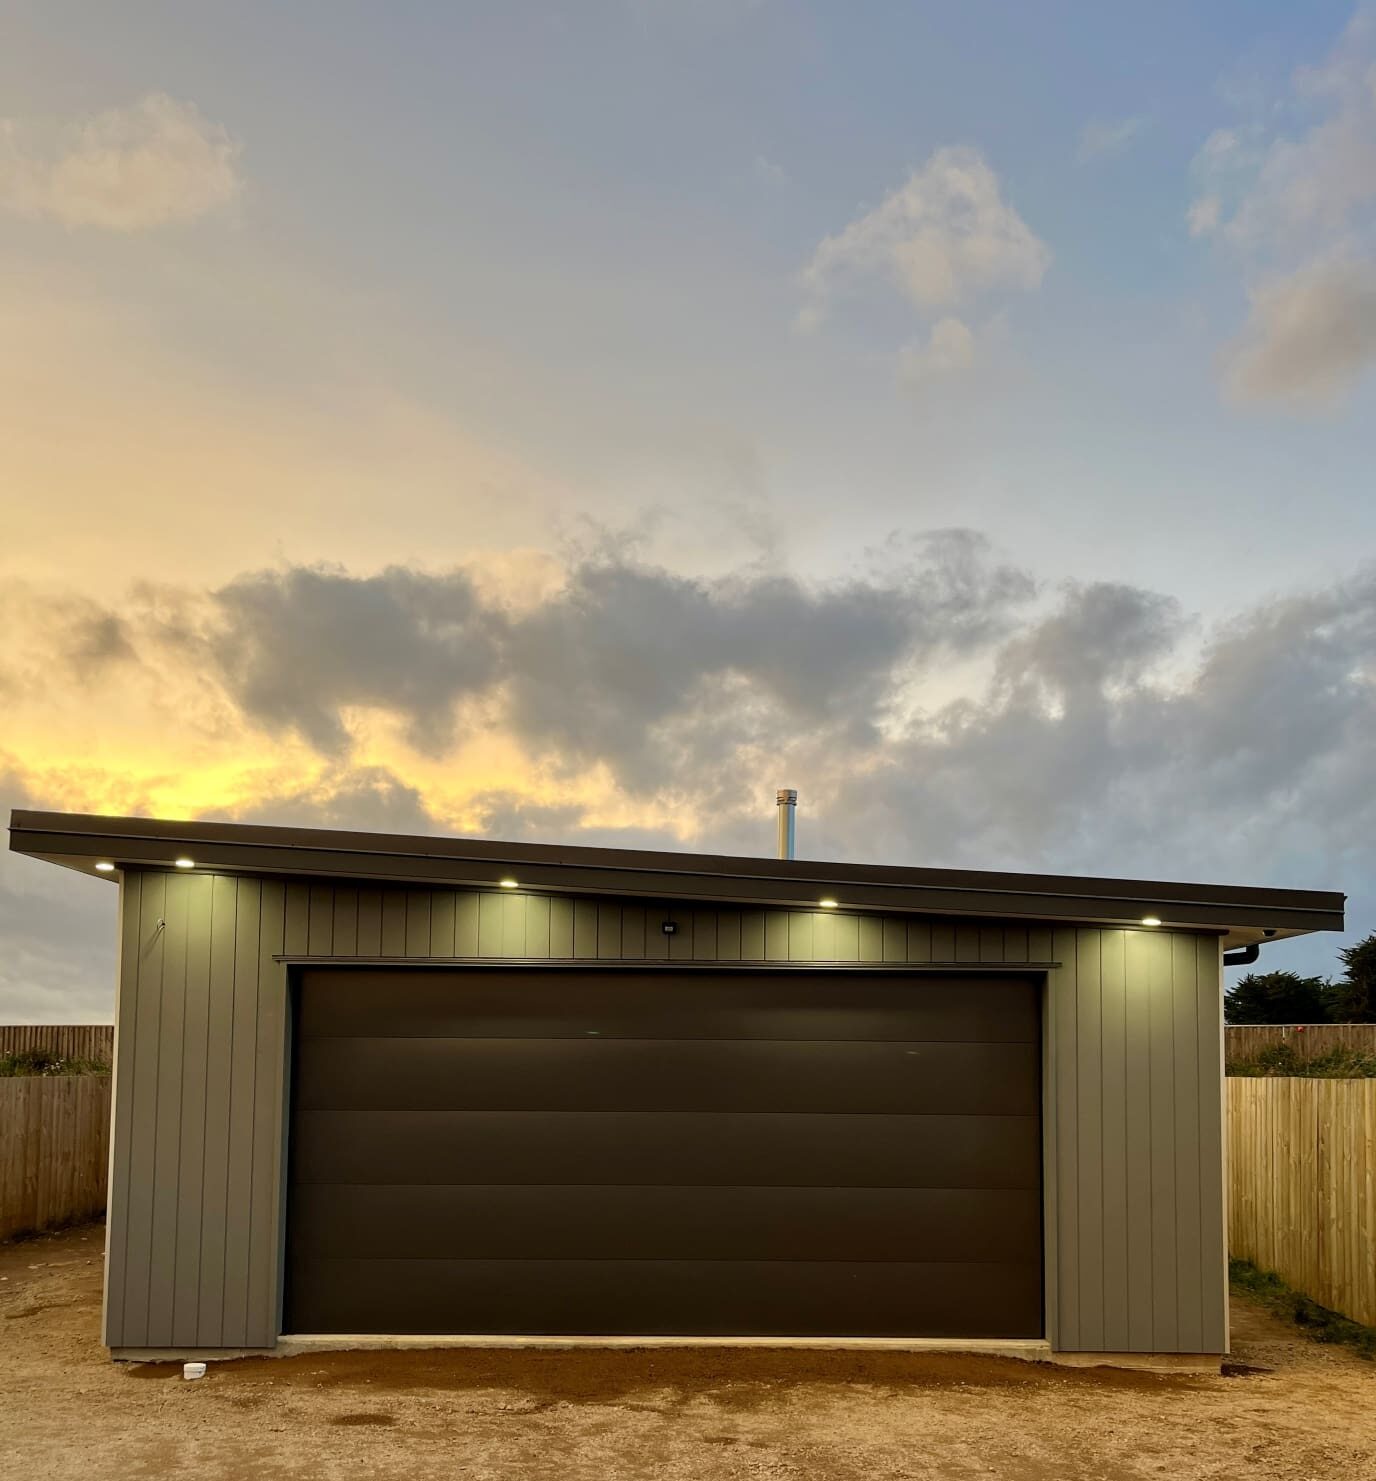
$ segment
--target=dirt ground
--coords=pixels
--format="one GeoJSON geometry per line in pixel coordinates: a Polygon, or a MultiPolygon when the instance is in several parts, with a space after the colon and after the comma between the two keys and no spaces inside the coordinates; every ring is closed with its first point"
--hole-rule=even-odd
{"type": "Polygon", "coordinates": [[[1145,1477],[1376,1481],[1376,1365],[1308,1342],[1250,1303],[1234,1303],[1234,1364],[1248,1369],[1227,1377],[1160,1376],[955,1356],[735,1350],[338,1354],[217,1363],[204,1381],[186,1383],[175,1365],[114,1365],[98,1342],[102,1228],[91,1226],[0,1248],[0,1476],[34,1481],[91,1477],[310,1478],[621,1481],[625,1478],[859,1481],[906,1478],[1102,1481],[1145,1477]]]}

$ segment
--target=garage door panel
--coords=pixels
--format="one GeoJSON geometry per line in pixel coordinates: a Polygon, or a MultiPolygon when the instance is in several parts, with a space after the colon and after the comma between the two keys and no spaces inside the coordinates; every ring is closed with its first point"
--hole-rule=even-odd
{"type": "Polygon", "coordinates": [[[586,1037],[591,1030],[606,1038],[862,1040],[904,1038],[912,1013],[921,1014],[922,1038],[932,1041],[1040,1042],[1036,995],[1025,978],[920,978],[832,969],[780,979],[760,972],[644,971],[407,969],[404,991],[399,989],[397,969],[312,969],[300,1009],[297,1032],[303,1037],[586,1037]]]}
{"type": "Polygon", "coordinates": [[[1029,978],[923,977],[832,971],[388,969],[306,971],[296,997],[288,1201],[286,1321],[290,1331],[726,1335],[1039,1336],[1042,1326],[1039,984],[1029,978]]]}
{"type": "Polygon", "coordinates": [[[296,1263],[290,1273],[298,1332],[461,1334],[532,1333],[586,1335],[629,1330],[608,1317],[633,1311],[637,1335],[927,1335],[937,1337],[1032,1337],[1041,1336],[1040,1266],[937,1263],[888,1264],[758,1261],[673,1262],[597,1261],[330,1260],[317,1257],[296,1263]]]}
{"type": "Polygon", "coordinates": [[[1037,1190],[842,1188],[525,1186],[371,1186],[314,1185],[298,1189],[294,1211],[300,1243],[323,1258],[494,1259],[788,1260],[1016,1262],[1037,1245],[1041,1213],[1037,1190]]]}
{"type": "Polygon", "coordinates": [[[1037,1117],[918,1116],[737,1113],[464,1111],[340,1111],[300,1116],[291,1153],[292,1182],[379,1184],[595,1184],[1035,1188],[1040,1182],[1040,1125],[1037,1117]]]}
{"type": "Polygon", "coordinates": [[[628,1111],[832,1111],[924,1114],[1035,1115],[1039,1099],[1039,1051],[1030,1043],[822,1042],[765,1040],[721,1042],[614,1039],[458,1039],[390,1038],[322,1038],[302,1063],[297,1091],[300,1108],[628,1111]]]}

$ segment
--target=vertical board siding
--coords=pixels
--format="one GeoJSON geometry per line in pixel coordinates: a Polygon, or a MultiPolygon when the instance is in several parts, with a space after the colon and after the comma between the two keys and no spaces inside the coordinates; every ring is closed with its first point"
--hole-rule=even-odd
{"type": "Polygon", "coordinates": [[[1227,1081],[1230,1192],[1229,1229],[1231,1252],[1277,1274],[1317,1302],[1362,1323],[1376,1326],[1376,1263],[1371,1256],[1376,1227],[1376,1079],[1232,1078],[1227,1081]]]}
{"type": "MultiPolygon", "coordinates": [[[[377,956],[382,954],[382,910],[381,891],[377,889],[361,889],[359,895],[356,951],[359,956],[377,956]]],[[[290,950],[284,937],[283,951],[290,950]]],[[[473,948],[476,952],[476,930],[473,948]]],[[[476,899],[470,898],[476,907],[476,899]]]]}
{"type": "MultiPolygon", "coordinates": [[[[577,959],[591,960],[598,957],[599,902],[578,900],[573,903],[573,956],[577,959]]],[[[682,943],[691,943],[691,916],[681,937],[682,943]]],[[[493,954],[502,955],[501,944],[497,942],[493,954]]]]}
{"type": "MultiPolygon", "coordinates": [[[[597,957],[607,959],[619,959],[622,955],[622,908],[615,902],[599,902],[597,909],[597,922],[594,951],[597,957]]],[[[512,898],[510,904],[514,915],[519,915],[523,921],[528,901],[512,898]]]]}
{"type": "MultiPolygon", "coordinates": [[[[741,915],[737,912],[720,913],[717,923],[717,959],[726,962],[738,962],[742,959],[741,946],[742,926],[741,915]]],[[[640,954],[628,951],[623,943],[623,956],[629,957],[640,954]]]]}
{"type": "MultiPolygon", "coordinates": [[[[573,924],[572,903],[566,898],[559,897],[550,899],[550,956],[554,959],[570,959],[573,954],[573,924]]],[[[466,904],[471,914],[476,918],[478,898],[469,896],[460,905],[461,912],[466,904]]],[[[465,952],[456,944],[459,955],[477,955],[477,935],[472,936],[472,952],[465,952]]]]}
{"type": "Polygon", "coordinates": [[[1216,940],[1196,937],[1198,1040],[1197,1074],[1198,1078],[1197,1131],[1200,1163],[1201,1313],[1203,1328],[1202,1341],[1207,1349],[1216,1334],[1222,1337],[1220,1352],[1227,1349],[1228,1311],[1224,1178],[1213,1175],[1223,1164],[1224,1083],[1222,1062],[1223,984],[1222,953],[1216,940]]]}
{"type": "MultiPolygon", "coordinates": [[[[929,962],[934,959],[933,946],[933,925],[925,922],[912,921],[906,924],[906,956],[899,959],[918,963],[929,962]]],[[[1049,943],[1045,959],[1050,960],[1049,943]]]]}
{"type": "Polygon", "coordinates": [[[527,901],[524,916],[524,950],[527,957],[535,959],[548,959],[550,955],[550,901],[544,897],[532,897],[527,901]]]}
{"type": "Polygon", "coordinates": [[[1197,1015],[1198,967],[1195,943],[1185,936],[1171,938],[1172,1041],[1170,1047],[1174,1095],[1173,1116],[1174,1162],[1172,1183],[1176,1210],[1175,1228],[1174,1321],[1178,1347],[1197,1350],[1202,1341],[1202,1229],[1198,1119],[1199,1081],[1197,1015]]]}
{"type": "MultiPolygon", "coordinates": [[[[183,1075],[180,1085],[168,1087],[168,1098],[179,1114],[179,1168],[175,1211],[176,1227],[172,1327],[174,1342],[190,1342],[199,1331],[200,1202],[203,1173],[210,1015],[210,966],[212,878],[197,874],[187,880],[189,886],[183,1043],[183,1075]]],[[[116,1078],[122,1073],[117,1051],[116,1078]]]]}
{"type": "Polygon", "coordinates": [[[1054,1099],[1052,1154],[1055,1158],[1057,1185],[1054,1228],[1051,1232],[1059,1269],[1054,1345],[1063,1350],[1082,1350],[1083,1344],[1080,1307],[1081,1291],[1079,1248],[1079,1200],[1078,1109],[1082,1070],[1078,1060],[1078,947],[1074,930],[1056,930],[1051,946],[1062,966],[1051,977],[1046,1003],[1054,1099]]]}
{"type": "Polygon", "coordinates": [[[160,1086],[159,1015],[165,936],[164,918],[167,875],[152,875],[145,879],[140,906],[137,967],[139,986],[134,1022],[135,1075],[129,1113],[131,1128],[129,1155],[130,1176],[127,1218],[126,1284],[127,1318],[130,1330],[146,1342],[149,1307],[150,1266],[153,1244],[154,1159],[156,1151],[156,1114],[160,1086]]]}
{"type": "MultiPolygon", "coordinates": [[[[355,887],[341,886],[335,890],[332,923],[332,954],[338,956],[351,956],[357,953],[358,945],[358,915],[359,891],[355,887]]],[[[451,900],[453,896],[445,896],[451,900]]]]}
{"type": "MultiPolygon", "coordinates": [[[[381,955],[389,957],[402,957],[406,955],[407,932],[407,892],[396,890],[383,891],[381,930],[381,955]]],[[[492,897],[499,907],[500,901],[492,897]]],[[[290,919],[290,905],[289,901],[289,923],[290,919]]]]}
{"type": "Polygon", "coordinates": [[[1149,1067],[1151,1169],[1152,1343],[1158,1351],[1174,1351],[1178,1344],[1176,1296],[1177,1246],[1175,1159],[1175,1066],[1173,1052],[1173,1013],[1171,937],[1151,933],[1148,938],[1149,975],[1148,980],[1150,1039],[1148,1047],[1149,1067]]]}
{"type": "Polygon", "coordinates": [[[253,881],[217,876],[212,878],[209,975],[210,1009],[206,1074],[206,1109],[203,1144],[204,1171],[201,1191],[200,1276],[197,1294],[197,1326],[209,1346],[233,1345],[225,1343],[223,1319],[227,1242],[240,1223],[239,1209],[231,1222],[228,1195],[230,1136],[236,1108],[242,1115],[247,1109],[232,1106],[232,1059],[236,1008],[239,1004],[237,946],[239,908],[253,881]]]}
{"type": "MultiPolygon", "coordinates": [[[[804,961],[827,960],[817,954],[816,937],[816,917],[810,912],[791,912],[786,915],[787,927],[787,959],[791,961],[804,961]]],[[[829,927],[833,922],[828,920],[823,923],[829,927]]]]}
{"type": "Polygon", "coordinates": [[[1076,1160],[1079,1174],[1076,1246],[1079,1269],[1079,1347],[1092,1350],[1105,1350],[1103,1286],[1104,1245],[1102,1019],[1102,931],[1082,930],[1075,932],[1077,1117],[1076,1160]]]}
{"type": "Polygon", "coordinates": [[[1125,947],[1125,1026],[1126,1046],[1123,1089],[1126,1202],[1128,1235],[1126,1291],[1129,1351],[1154,1351],[1152,1279],[1151,1206],[1150,990],[1151,944],[1143,932],[1127,932],[1125,947]]]}
{"type": "Polygon", "coordinates": [[[245,1111],[252,1119],[249,1207],[253,1215],[247,1219],[248,1269],[245,1314],[240,1345],[257,1346],[271,1342],[276,1331],[278,1222],[282,1112],[285,1102],[286,993],[281,970],[275,958],[283,950],[286,891],[279,881],[263,880],[259,902],[255,1010],[257,1028],[254,1054],[255,1068],[252,1105],[245,1111]]]}
{"type": "MultiPolygon", "coordinates": [[[[460,957],[477,955],[479,932],[479,896],[465,893],[456,899],[455,912],[455,933],[454,954],[460,957]]],[[[553,902],[551,912],[551,929],[553,932],[553,902]]]]}
{"type": "MultiPolygon", "coordinates": [[[[293,883],[286,886],[287,896],[286,932],[284,950],[290,954],[306,954],[309,949],[309,890],[307,885],[293,883]]],[[[368,892],[374,896],[380,907],[381,891],[368,892]]],[[[367,951],[360,931],[360,953],[367,951]]]]}
{"type": "MultiPolygon", "coordinates": [[[[158,1065],[159,1088],[155,1131],[152,1227],[149,1257],[151,1272],[176,1268],[178,1172],[181,1149],[181,1089],[185,1079],[183,1070],[190,907],[197,881],[182,874],[166,877],[165,913],[167,945],[163,954],[160,986],[158,1065]]],[[[170,1329],[174,1283],[155,1279],[149,1284],[149,1329],[170,1329]]]]}
{"type": "Polygon", "coordinates": [[[766,936],[765,913],[761,911],[747,911],[741,915],[741,961],[761,961],[765,959],[766,951],[766,936]]]}
{"type": "MultiPolygon", "coordinates": [[[[1221,1066],[1221,953],[1217,938],[1153,931],[1057,928],[1048,953],[1061,964],[1048,974],[1049,1073],[1052,1078],[1047,1183],[1055,1189],[1055,1342],[1061,1350],[1216,1353],[1226,1351],[1226,1254],[1222,1223],[1221,1066]]],[[[1030,930],[1028,950],[1048,952],[1030,930]]]]}
{"type": "MultiPolygon", "coordinates": [[[[277,1335],[281,1274],[280,1227],[288,1048],[287,957],[806,964],[1031,965],[1046,971],[1049,1329],[1061,1350],[1218,1352],[1225,1344],[1219,950],[1217,938],[1159,932],[921,920],[845,912],[666,905],[480,892],[130,872],[124,880],[114,1093],[114,1147],[108,1235],[107,1342],[119,1348],[271,1347],[277,1335]]],[[[1333,1261],[1356,1264],[1336,1243],[1333,1261]]]]}
{"type": "MultiPolygon", "coordinates": [[[[259,990],[262,882],[248,879],[239,885],[235,927],[234,1005],[230,1041],[230,1118],[225,1189],[228,1209],[249,1208],[251,1197],[259,990]]],[[[243,1221],[230,1218],[225,1248],[223,1298],[221,1316],[224,1345],[242,1345],[249,1304],[249,1228],[243,1221]]],[[[332,921],[323,923],[329,940],[333,938],[332,921]]]]}
{"type": "Polygon", "coordinates": [[[1128,1048],[1126,1025],[1126,931],[1106,930],[1100,933],[1099,985],[1100,995],[1099,1017],[1101,1122],[1100,1129],[1102,1220],[1103,1350],[1111,1352],[1129,1350],[1128,1289],[1129,1274],[1127,1169],[1126,1067],[1128,1048]]]}
{"type": "Polygon", "coordinates": [[[334,889],[327,885],[312,885],[309,892],[307,932],[308,944],[307,949],[310,954],[331,954],[333,947],[334,908],[334,889]]]}
{"type": "Polygon", "coordinates": [[[432,945],[431,894],[426,891],[411,891],[406,894],[405,954],[409,957],[424,957],[432,955],[432,945]]]}
{"type": "Polygon", "coordinates": [[[135,1027],[138,999],[141,900],[144,875],[126,871],[119,886],[119,937],[116,988],[114,1056],[112,1067],[111,1175],[107,1203],[106,1248],[102,1334],[107,1346],[123,1340],[131,1324],[126,1322],[124,1308],[129,1198],[132,1182],[132,1091],[139,1067],[135,1027]]]}

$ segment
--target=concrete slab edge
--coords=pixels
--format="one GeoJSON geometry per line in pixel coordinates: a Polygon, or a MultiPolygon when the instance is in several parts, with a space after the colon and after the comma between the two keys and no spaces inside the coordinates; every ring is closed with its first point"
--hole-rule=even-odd
{"type": "Polygon", "coordinates": [[[110,1355],[117,1361],[141,1362],[199,1360],[212,1362],[247,1357],[285,1357],[339,1351],[549,1350],[741,1349],[884,1352],[989,1356],[1075,1367],[1107,1367],[1166,1373],[1218,1373],[1223,1356],[1216,1354],[1090,1352],[1054,1352],[1045,1339],[833,1338],[621,1336],[328,1334],[283,1336],[274,1348],[236,1349],[114,1348],[110,1355]]]}
{"type": "Polygon", "coordinates": [[[605,1336],[478,1335],[427,1336],[371,1334],[367,1335],[285,1336],[279,1340],[278,1351],[284,1355],[339,1350],[508,1349],[561,1350],[713,1349],[835,1350],[978,1354],[1041,1361],[1051,1358],[1050,1346],[1044,1339],[951,1339],[796,1337],[605,1336]]]}

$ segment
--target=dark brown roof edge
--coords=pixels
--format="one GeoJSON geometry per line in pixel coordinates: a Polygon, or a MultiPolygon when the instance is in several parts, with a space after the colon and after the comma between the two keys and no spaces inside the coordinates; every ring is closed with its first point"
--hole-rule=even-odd
{"type": "Polygon", "coordinates": [[[493,884],[505,867],[533,888],[797,904],[826,891],[845,895],[844,905],[1065,919],[1129,919],[1168,912],[1179,923],[1283,932],[1343,929],[1344,895],[1336,892],[745,857],[356,832],[250,824],[130,818],[15,810],[10,823],[12,849],[85,868],[103,851],[131,866],[166,866],[179,845],[200,849],[205,864],[270,873],[493,884]]]}

